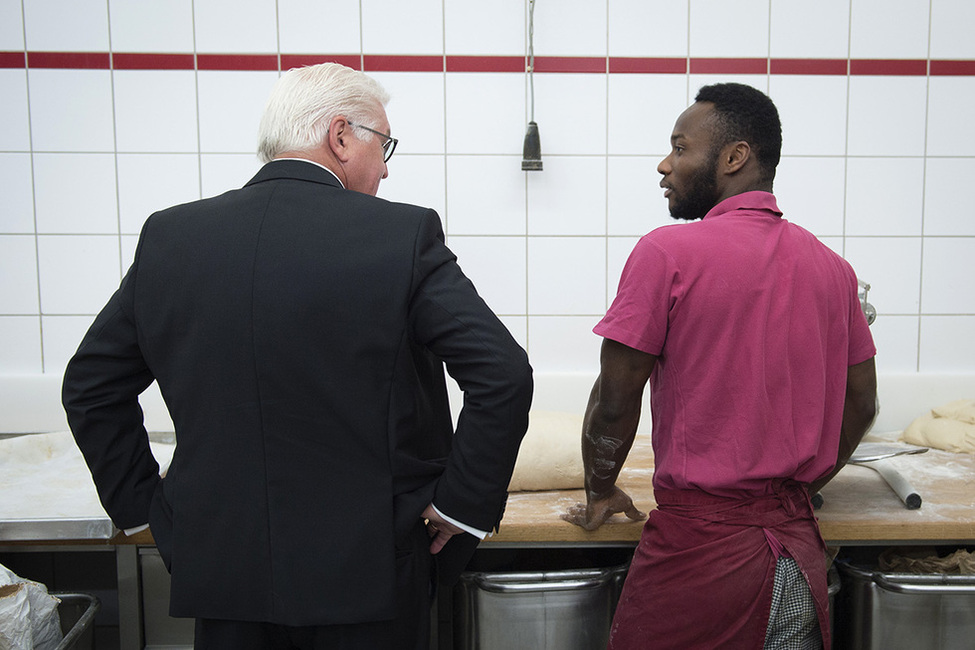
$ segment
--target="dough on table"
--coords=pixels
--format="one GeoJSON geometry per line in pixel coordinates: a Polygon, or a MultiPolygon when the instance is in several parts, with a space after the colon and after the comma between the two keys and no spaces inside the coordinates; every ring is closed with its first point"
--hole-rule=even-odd
{"type": "Polygon", "coordinates": [[[584,475],[581,446],[583,416],[570,413],[545,411],[531,411],[529,415],[529,426],[520,448],[513,475],[508,488],[510,492],[566,489],[582,489],[584,485],[584,475]]]}
{"type": "Polygon", "coordinates": [[[933,409],[928,413],[914,420],[901,437],[903,441],[913,444],[941,449],[946,451],[975,453],[975,400],[962,399],[933,409]]]}

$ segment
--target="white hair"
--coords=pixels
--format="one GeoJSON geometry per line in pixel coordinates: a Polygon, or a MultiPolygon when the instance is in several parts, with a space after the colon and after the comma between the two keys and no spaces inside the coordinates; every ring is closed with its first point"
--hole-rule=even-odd
{"type": "Polygon", "coordinates": [[[258,154],[262,162],[269,162],[285,151],[308,151],[320,145],[326,136],[330,123],[335,116],[342,115],[352,122],[356,136],[367,141],[371,140],[372,133],[355,127],[376,119],[389,100],[389,95],[378,82],[363,73],[336,63],[324,63],[316,65],[291,69],[279,78],[266,104],[259,128],[258,154]]]}

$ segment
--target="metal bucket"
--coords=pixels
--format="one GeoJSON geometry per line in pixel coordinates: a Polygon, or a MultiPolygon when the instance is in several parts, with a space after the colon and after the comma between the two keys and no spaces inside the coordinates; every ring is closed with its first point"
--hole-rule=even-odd
{"type": "Polygon", "coordinates": [[[55,650],[91,650],[94,646],[94,635],[93,624],[95,616],[100,608],[100,601],[94,595],[83,593],[52,593],[61,601],[58,607],[58,612],[64,637],[55,650]]]}
{"type": "Polygon", "coordinates": [[[971,650],[975,636],[975,576],[962,575],[886,573],[844,562],[837,562],[844,585],[844,625],[837,646],[854,650],[971,650]]]}
{"type": "Polygon", "coordinates": [[[522,648],[536,650],[603,650],[606,646],[613,615],[628,565],[609,568],[536,572],[489,573],[464,573],[455,592],[454,611],[454,647],[458,650],[510,650],[522,648]]]}

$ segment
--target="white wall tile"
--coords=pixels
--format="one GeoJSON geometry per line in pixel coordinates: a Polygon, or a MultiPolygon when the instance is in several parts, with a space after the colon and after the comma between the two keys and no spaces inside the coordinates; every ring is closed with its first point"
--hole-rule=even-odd
{"type": "Polygon", "coordinates": [[[644,0],[610,0],[608,16],[609,52],[610,57],[660,57],[665,58],[686,57],[688,53],[688,0],[679,0],[672,2],[648,2],[644,0]]]}
{"type": "Polygon", "coordinates": [[[970,108],[975,99],[975,77],[932,77],[929,83],[928,134],[927,151],[928,155],[956,155],[972,156],[975,152],[975,125],[970,108]]]}
{"type": "Polygon", "coordinates": [[[259,122],[267,99],[278,77],[277,72],[209,71],[199,71],[198,76],[200,151],[212,153],[233,153],[256,152],[259,122]]]}
{"type": "Polygon", "coordinates": [[[539,127],[543,160],[546,153],[573,154],[594,154],[605,155],[607,140],[606,131],[607,109],[607,79],[605,75],[587,74],[535,73],[535,117],[539,127]]]}
{"type": "Polygon", "coordinates": [[[37,254],[34,236],[26,235],[0,235],[0,276],[3,280],[0,284],[0,315],[22,315],[37,314],[39,306],[38,297],[37,254]]]}
{"type": "Polygon", "coordinates": [[[796,58],[843,59],[848,56],[850,11],[851,0],[821,0],[815,3],[771,2],[770,56],[774,58],[796,58]]]}
{"type": "Polygon", "coordinates": [[[732,3],[721,0],[696,0],[690,4],[690,57],[737,58],[763,58],[769,55],[769,11],[770,3],[766,0],[741,0],[732,3]],[[742,38],[733,38],[732,34],[739,34],[742,38]],[[733,47],[729,39],[733,40],[733,47]]]}
{"type": "Polygon", "coordinates": [[[569,315],[602,314],[605,308],[606,288],[606,245],[604,237],[533,237],[528,239],[528,306],[530,315],[569,315]]]}
{"type": "MultiPolygon", "coordinates": [[[[602,339],[593,333],[592,329],[598,321],[600,317],[586,316],[530,316],[528,320],[528,352],[535,371],[542,369],[547,372],[590,372],[595,380],[599,370],[599,352],[602,339]]],[[[580,403],[579,408],[584,410],[584,405],[580,403]]]]}
{"type": "Polygon", "coordinates": [[[527,174],[528,233],[534,235],[600,235],[606,233],[606,160],[600,157],[552,157],[546,158],[543,151],[544,170],[527,174]]]}
{"type": "Polygon", "coordinates": [[[782,123],[784,155],[844,155],[846,150],[847,116],[847,77],[839,76],[772,75],[769,82],[770,97],[775,102],[782,123]]]}
{"type": "Polygon", "coordinates": [[[0,5],[0,50],[9,51],[16,51],[24,49],[24,27],[22,7],[22,2],[15,0],[4,0],[0,5]]]}
{"type": "Polygon", "coordinates": [[[0,366],[5,374],[34,374],[42,372],[40,321],[39,316],[0,316],[0,340],[4,340],[4,345],[0,346],[0,366]]]}
{"type": "MultiPolygon", "coordinates": [[[[821,236],[816,238],[826,246],[838,254],[845,257],[845,241],[843,237],[837,237],[821,236]]],[[[865,281],[870,280],[858,274],[859,277],[865,281]]]]}
{"type": "Polygon", "coordinates": [[[121,277],[118,237],[90,235],[39,235],[38,239],[41,312],[46,315],[65,315],[96,314],[118,287],[121,277]]]}
{"type": "Polygon", "coordinates": [[[964,0],[931,0],[931,40],[930,55],[932,59],[975,59],[975,41],[972,37],[972,27],[975,23],[975,3],[964,0]]]}
{"type": "Polygon", "coordinates": [[[30,153],[0,153],[0,178],[4,178],[4,190],[0,195],[0,234],[22,233],[31,233],[35,232],[33,196],[32,169],[30,153]]]}
{"type": "Polygon", "coordinates": [[[255,175],[262,165],[255,154],[204,154],[200,156],[201,194],[203,198],[215,196],[234,189],[239,189],[255,175]]]}
{"type": "Polygon", "coordinates": [[[393,136],[398,138],[397,153],[444,153],[444,92],[444,73],[408,72],[370,73],[390,93],[391,99],[386,109],[393,136]]]}
{"type": "Polygon", "coordinates": [[[120,238],[122,250],[122,275],[124,276],[126,271],[132,266],[132,262],[135,258],[135,250],[139,244],[139,235],[122,235],[120,238]]]}
{"type": "Polygon", "coordinates": [[[678,117],[687,107],[687,78],[683,75],[620,74],[610,76],[608,86],[609,104],[607,122],[609,154],[666,155],[669,151],[669,138],[678,117]]]}
{"type": "MultiPolygon", "coordinates": [[[[526,100],[526,83],[524,75],[492,73],[451,73],[446,76],[446,149],[448,153],[489,153],[522,155],[528,120],[526,100]]],[[[546,134],[540,126],[542,153],[546,153],[546,134]]],[[[437,122],[434,118],[425,131],[432,131],[437,122]]],[[[436,133],[429,133],[425,138],[435,142],[436,133]]],[[[418,118],[420,126],[428,121],[418,118]]]]}
{"type": "Polygon", "coordinates": [[[360,13],[358,0],[332,0],[325,2],[318,0],[279,0],[277,4],[280,48],[282,53],[319,53],[340,54],[357,53],[361,52],[360,35],[360,13]]]}
{"type": "Polygon", "coordinates": [[[524,235],[527,231],[526,195],[526,172],[521,170],[521,156],[458,156],[452,155],[447,157],[447,225],[449,234],[474,235],[524,235]]]}
{"type": "MultiPolygon", "coordinates": [[[[494,0],[490,2],[473,3],[466,0],[444,0],[444,28],[445,50],[448,55],[463,55],[524,56],[527,51],[527,13],[525,0],[494,0]]],[[[536,8],[536,21],[539,12],[536,8]]]]}
{"type": "Polygon", "coordinates": [[[615,298],[618,290],[623,268],[640,237],[632,236],[630,237],[609,237],[607,243],[607,287],[606,302],[604,310],[608,310],[615,298]]]}
{"type": "Polygon", "coordinates": [[[123,275],[131,267],[137,246],[139,237],[136,235],[122,235],[120,239],[121,241],[121,267],[123,275]]]}
{"type": "Polygon", "coordinates": [[[86,153],[39,153],[34,155],[34,179],[36,191],[35,199],[37,232],[55,234],[118,234],[118,216],[115,165],[114,154],[86,153]]]}
{"type": "Polygon", "coordinates": [[[214,53],[277,53],[276,3],[265,0],[193,0],[196,50],[199,52],[214,53]]]}
{"type": "Polygon", "coordinates": [[[607,53],[607,0],[560,0],[558,3],[542,2],[536,3],[534,14],[534,52],[536,57],[546,56],[573,57],[605,57],[607,53]]]}
{"type": "Polygon", "coordinates": [[[924,243],[922,298],[922,314],[975,314],[975,284],[972,280],[975,276],[975,237],[941,238],[927,237],[924,243]]]}
{"type": "Polygon", "coordinates": [[[120,232],[130,234],[139,234],[145,220],[151,213],[178,204],[201,198],[199,157],[195,154],[161,154],[118,154],[118,189],[120,232]]]}
{"type": "Polygon", "coordinates": [[[105,0],[46,0],[42,2],[24,2],[24,8],[26,43],[27,49],[35,51],[88,51],[105,52],[109,51],[108,8],[105,0]]]}
{"type": "Polygon", "coordinates": [[[93,316],[45,316],[42,319],[45,373],[62,374],[67,363],[77,350],[93,320],[93,316]]]}
{"type": "Polygon", "coordinates": [[[855,76],[850,79],[849,121],[848,126],[848,154],[853,155],[923,155],[925,132],[926,79],[922,77],[855,76]]]}
{"type": "Polygon", "coordinates": [[[607,203],[607,235],[642,235],[659,226],[675,222],[669,215],[667,203],[663,196],[663,191],[659,186],[661,175],[655,171],[660,159],[655,157],[640,156],[608,157],[607,203]]]}
{"type": "Polygon", "coordinates": [[[527,288],[526,241],[525,237],[474,237],[450,236],[448,245],[458,258],[458,262],[466,275],[474,284],[482,298],[495,313],[514,315],[527,313],[527,288]]]}
{"type": "MultiPolygon", "coordinates": [[[[918,363],[918,338],[919,316],[907,316],[885,315],[877,318],[870,328],[877,349],[876,362],[878,373],[916,372],[918,363]]],[[[885,405],[881,404],[881,410],[885,405]]]]}
{"type": "Polygon", "coordinates": [[[0,69],[0,122],[4,127],[0,132],[0,150],[11,151],[28,151],[30,147],[30,141],[27,87],[27,74],[25,70],[11,69],[0,69]]]}
{"type": "Polygon", "coordinates": [[[34,69],[29,71],[30,112],[33,148],[38,151],[114,151],[112,91],[111,73],[106,70],[70,70],[34,69]]]}
{"type": "Polygon", "coordinates": [[[188,53],[194,51],[193,14],[193,0],[109,0],[112,49],[116,52],[145,52],[188,53]]]}
{"type": "Polygon", "coordinates": [[[386,2],[379,0],[362,0],[361,4],[363,52],[374,54],[428,55],[443,53],[443,21],[442,0],[414,0],[410,2],[386,2]]]}
{"type": "Polygon", "coordinates": [[[920,330],[919,372],[953,372],[970,373],[975,363],[975,337],[971,336],[975,328],[975,316],[968,315],[964,316],[922,316],[920,330]]]}
{"type": "Polygon", "coordinates": [[[446,213],[445,206],[445,164],[444,157],[440,155],[402,155],[396,154],[387,165],[389,176],[380,183],[378,196],[394,201],[414,204],[435,209],[443,220],[446,213]]]}
{"type": "Polygon", "coordinates": [[[767,94],[769,93],[769,76],[766,74],[742,74],[738,75],[726,74],[693,74],[688,76],[689,83],[688,104],[693,103],[694,99],[701,88],[705,86],[720,83],[739,83],[751,86],[767,94]]]}
{"type": "Polygon", "coordinates": [[[847,164],[846,217],[846,235],[898,235],[921,236],[924,163],[923,158],[850,158],[847,164]]]}
{"type": "Polygon", "coordinates": [[[924,234],[939,236],[975,236],[975,211],[967,189],[975,178],[975,156],[966,158],[928,158],[926,162],[924,217],[924,234]]]}
{"type": "Polygon", "coordinates": [[[114,76],[115,118],[117,145],[118,151],[135,152],[194,152],[198,150],[196,91],[196,73],[192,71],[115,71],[114,76]]]}
{"type": "Polygon", "coordinates": [[[919,314],[919,302],[921,271],[921,238],[879,237],[847,237],[845,243],[845,257],[853,266],[859,279],[871,284],[869,299],[880,315],[893,314],[919,314]]]}
{"type": "Polygon", "coordinates": [[[774,183],[774,190],[779,208],[786,219],[803,227],[819,237],[826,236],[842,236],[844,228],[845,159],[840,157],[783,157],[778,167],[774,183]]]}
{"type": "Polygon", "coordinates": [[[915,0],[855,0],[852,4],[850,35],[852,59],[898,58],[903,59],[926,59],[928,48],[929,2],[919,2],[915,0]]]}
{"type": "Polygon", "coordinates": [[[499,319],[509,331],[514,339],[523,349],[527,349],[528,345],[528,316],[518,316],[500,315],[499,319]]]}

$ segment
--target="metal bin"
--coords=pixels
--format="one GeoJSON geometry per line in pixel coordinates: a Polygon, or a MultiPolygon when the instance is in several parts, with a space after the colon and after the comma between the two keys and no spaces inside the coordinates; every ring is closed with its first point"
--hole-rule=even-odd
{"type": "Polygon", "coordinates": [[[613,616],[627,568],[626,564],[610,568],[533,572],[491,573],[475,572],[463,574],[455,593],[454,621],[455,625],[454,645],[457,650],[591,650],[605,649],[613,616]]]}
{"type": "Polygon", "coordinates": [[[839,561],[838,565],[844,586],[844,625],[836,646],[856,650],[971,650],[975,636],[975,575],[883,573],[872,568],[839,561]]]}
{"type": "Polygon", "coordinates": [[[64,637],[55,650],[92,650],[94,646],[94,638],[93,621],[100,607],[100,601],[94,595],[79,593],[51,593],[61,601],[58,607],[58,613],[64,637]]]}

